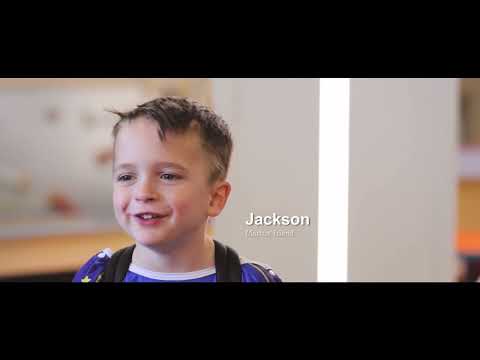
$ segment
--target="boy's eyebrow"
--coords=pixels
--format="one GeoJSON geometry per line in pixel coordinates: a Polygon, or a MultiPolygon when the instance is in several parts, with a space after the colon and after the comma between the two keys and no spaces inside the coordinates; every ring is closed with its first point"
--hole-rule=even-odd
{"type": "Polygon", "coordinates": [[[127,163],[123,163],[125,164],[122,164],[115,166],[114,171],[116,172],[121,170],[125,170],[135,168],[135,165],[127,163]]]}
{"type": "Polygon", "coordinates": [[[158,162],[153,165],[157,168],[166,168],[164,167],[176,168],[180,170],[187,170],[186,168],[179,164],[171,162],[158,162]]]}
{"type": "MultiPolygon", "coordinates": [[[[158,162],[154,164],[155,169],[156,168],[163,168],[167,167],[176,168],[182,170],[187,170],[186,168],[179,164],[171,162],[158,162]]],[[[125,170],[134,169],[137,167],[133,164],[129,163],[124,163],[115,167],[114,171],[117,172],[121,170],[125,170]]]]}

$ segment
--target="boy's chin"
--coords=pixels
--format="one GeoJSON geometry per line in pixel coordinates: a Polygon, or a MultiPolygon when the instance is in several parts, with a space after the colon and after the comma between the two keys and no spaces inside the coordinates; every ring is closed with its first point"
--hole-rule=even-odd
{"type": "Polygon", "coordinates": [[[168,238],[160,234],[159,235],[149,234],[143,234],[133,233],[132,236],[135,240],[135,242],[141,245],[149,247],[151,246],[160,245],[165,245],[169,242],[168,238]]]}

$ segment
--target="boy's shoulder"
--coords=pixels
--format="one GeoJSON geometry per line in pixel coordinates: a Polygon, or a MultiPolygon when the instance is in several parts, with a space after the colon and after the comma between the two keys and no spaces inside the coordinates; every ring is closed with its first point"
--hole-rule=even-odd
{"type": "Polygon", "coordinates": [[[102,276],[109,261],[113,254],[112,250],[110,248],[106,248],[93,256],[80,268],[74,277],[73,282],[99,282],[102,276]]]}
{"type": "Polygon", "coordinates": [[[273,271],[272,267],[267,264],[261,263],[257,261],[244,258],[240,256],[240,260],[242,269],[242,281],[245,282],[282,282],[282,281],[278,274],[273,271]]]}
{"type": "MultiPolygon", "coordinates": [[[[73,282],[100,282],[107,265],[113,254],[112,249],[107,248],[101,251],[100,251],[90,258],[78,271],[74,277],[73,282]]],[[[252,260],[240,257],[240,261],[242,270],[242,282],[282,282],[281,278],[273,270],[269,265],[252,260]]]]}

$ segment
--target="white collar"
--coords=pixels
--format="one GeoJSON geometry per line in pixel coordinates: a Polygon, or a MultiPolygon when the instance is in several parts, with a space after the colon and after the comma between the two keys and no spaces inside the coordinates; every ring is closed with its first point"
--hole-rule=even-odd
{"type": "Polygon", "coordinates": [[[129,271],[148,278],[158,280],[187,280],[196,279],[208,276],[216,273],[215,266],[191,272],[175,273],[171,273],[157,272],[145,269],[136,265],[132,263],[129,267],[129,271]]]}

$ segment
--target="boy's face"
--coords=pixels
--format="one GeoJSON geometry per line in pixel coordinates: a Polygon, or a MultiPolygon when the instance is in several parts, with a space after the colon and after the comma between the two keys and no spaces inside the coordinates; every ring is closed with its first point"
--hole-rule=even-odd
{"type": "Polygon", "coordinates": [[[217,215],[219,203],[214,201],[215,195],[215,186],[208,184],[209,172],[208,156],[202,146],[198,134],[192,129],[181,135],[167,132],[164,142],[159,139],[157,124],[145,118],[139,118],[129,123],[124,123],[117,135],[115,149],[115,158],[113,174],[113,199],[115,216],[121,227],[139,243],[146,246],[167,245],[172,241],[186,240],[194,236],[203,236],[204,227],[207,217],[217,215]],[[149,219],[149,215],[142,218],[141,214],[155,214],[155,218],[149,219]]]}

